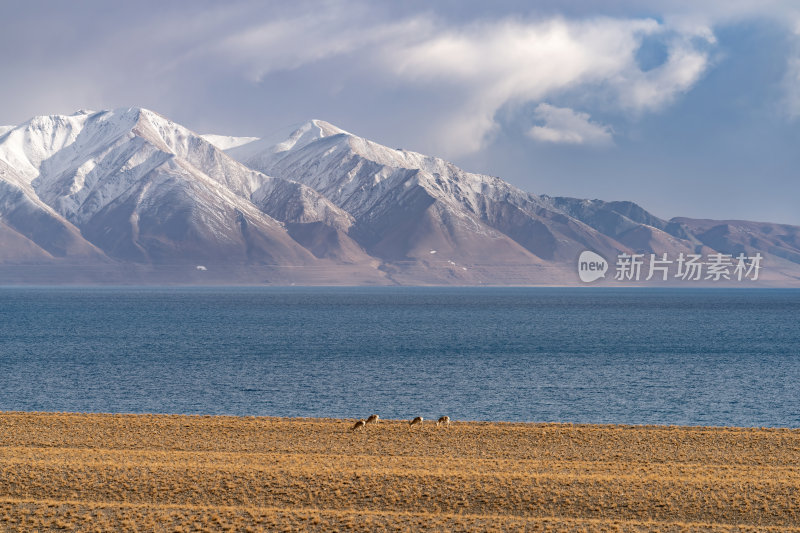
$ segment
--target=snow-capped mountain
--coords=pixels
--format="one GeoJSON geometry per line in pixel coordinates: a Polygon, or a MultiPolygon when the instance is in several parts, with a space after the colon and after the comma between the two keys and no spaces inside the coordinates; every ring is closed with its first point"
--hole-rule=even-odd
{"type": "Polygon", "coordinates": [[[229,154],[251,168],[308,185],[354,216],[355,223],[351,233],[368,252],[393,266],[391,272],[416,268],[422,265],[448,272],[449,277],[471,282],[502,273],[506,281],[528,283],[532,280],[550,282],[564,279],[564,265],[574,268],[575,259],[582,250],[594,250],[610,258],[622,253],[667,253],[676,258],[680,253],[753,253],[760,251],[769,254],[775,277],[794,283],[798,273],[798,227],[747,223],[747,235],[764,246],[747,245],[743,242],[714,238],[714,233],[727,233],[721,226],[710,233],[708,225],[686,219],[661,220],[632,202],[610,202],[541,196],[525,192],[496,177],[466,172],[442,159],[400,149],[392,149],[354,135],[322,121],[313,120],[296,129],[281,142],[254,141],[229,150],[229,154]]]}
{"type": "Polygon", "coordinates": [[[574,283],[576,257],[585,249],[613,257],[620,253],[763,253],[770,261],[772,281],[791,285],[800,281],[800,228],[785,225],[683,219],[661,220],[634,203],[549,197],[525,192],[498,178],[467,172],[442,159],[404,150],[388,148],[317,119],[265,138],[200,135],[154,112],[139,107],[96,112],[81,111],[69,116],[40,116],[18,126],[0,128],[0,281],[102,281],[216,283],[386,283],[525,284],[574,283]]]}
{"type": "MultiPolygon", "coordinates": [[[[301,268],[321,268],[321,259],[290,235],[287,223],[299,225],[317,224],[321,233],[345,231],[351,222],[347,214],[307,187],[265,175],[241,165],[200,136],[149,110],[133,108],[99,112],[80,112],[70,116],[37,117],[6,132],[0,139],[0,185],[4,188],[0,213],[9,240],[23,250],[44,251],[54,258],[74,260],[97,259],[110,266],[123,262],[164,269],[216,265],[218,271],[247,265],[301,268]],[[54,239],[63,249],[52,250],[54,239]],[[277,221],[269,212],[277,213],[282,219],[277,221]]],[[[334,249],[330,254],[353,263],[372,263],[371,258],[347,241],[347,253],[334,249]]]]}
{"type": "Polygon", "coordinates": [[[253,148],[258,142],[232,149],[228,153],[252,168],[308,185],[353,216],[355,223],[351,233],[368,252],[393,266],[393,272],[402,264],[414,269],[422,265],[430,269],[438,268],[443,276],[468,282],[486,274],[485,269],[520,270],[520,283],[536,275],[543,280],[552,280],[560,276],[547,261],[569,260],[590,244],[604,251],[615,251],[614,243],[588,226],[553,211],[549,201],[515,188],[498,178],[468,173],[443,160],[408,151],[392,149],[356,136],[322,121],[314,120],[293,131],[284,142],[253,148]]]}

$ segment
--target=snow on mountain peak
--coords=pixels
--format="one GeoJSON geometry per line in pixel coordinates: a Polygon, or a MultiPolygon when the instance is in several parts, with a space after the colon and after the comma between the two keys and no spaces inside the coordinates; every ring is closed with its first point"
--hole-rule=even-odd
{"type": "Polygon", "coordinates": [[[318,119],[314,119],[305,123],[290,134],[288,138],[273,145],[271,150],[273,154],[279,155],[290,150],[298,150],[311,143],[320,139],[337,135],[352,135],[344,130],[338,128],[327,122],[318,119]]]}
{"type": "MultiPolygon", "coordinates": [[[[53,156],[76,142],[90,120],[93,120],[100,124],[105,122],[107,118],[101,114],[93,115],[61,115],[37,116],[7,132],[0,147],[0,158],[14,168],[30,182],[39,175],[42,162],[56,163],[51,160],[53,156]]],[[[108,129],[104,123],[103,129],[108,129]]],[[[113,128],[116,134],[118,128],[113,128]]]]}
{"type": "MultiPolygon", "coordinates": [[[[188,131],[155,112],[139,107],[130,107],[95,112],[83,110],[70,115],[49,115],[37,116],[20,125],[12,127],[3,133],[0,145],[0,159],[9,164],[30,183],[42,174],[59,175],[68,170],[77,168],[83,162],[76,159],[90,157],[98,150],[111,145],[121,138],[135,136],[134,128],[144,124],[160,138],[175,138],[175,130],[188,131]]],[[[150,138],[150,142],[157,142],[157,138],[150,138]]]]}
{"type": "Polygon", "coordinates": [[[281,128],[261,138],[256,138],[249,142],[238,142],[249,138],[224,138],[223,136],[209,135],[203,137],[225,151],[233,158],[250,166],[263,168],[269,166],[288,152],[298,150],[320,139],[343,134],[350,136],[351,134],[322,120],[314,119],[303,123],[281,128]],[[236,144],[226,148],[221,147],[227,142],[233,142],[236,144]],[[249,164],[252,160],[253,164],[249,164]]]}
{"type": "Polygon", "coordinates": [[[308,124],[319,129],[320,137],[332,136],[342,134],[353,135],[353,134],[325,121],[317,119],[312,119],[308,124]]]}
{"type": "Polygon", "coordinates": [[[223,151],[243,146],[260,140],[260,137],[244,137],[230,136],[211,134],[204,134],[199,136],[219,149],[223,151]]]}
{"type": "Polygon", "coordinates": [[[526,202],[536,201],[534,197],[494,177],[466,172],[445,160],[411,151],[394,149],[355,135],[321,120],[311,120],[294,129],[290,134],[278,139],[265,138],[258,142],[229,150],[228,154],[250,167],[269,175],[277,175],[306,184],[357,216],[367,212],[390,189],[411,179],[428,190],[435,197],[468,206],[472,212],[480,211],[480,198],[490,190],[499,195],[512,195],[526,202]]]}
{"type": "Polygon", "coordinates": [[[193,175],[208,188],[220,191],[225,190],[246,198],[266,180],[266,176],[237,164],[193,132],[157,113],[140,107],[130,107],[96,112],[80,112],[69,115],[38,116],[19,126],[13,128],[0,138],[0,161],[15,169],[15,182],[54,208],[73,223],[81,224],[113,202],[136,189],[140,180],[165,164],[186,168],[169,170],[175,175],[193,175]],[[180,160],[174,164],[168,163],[176,157],[180,160]]]}

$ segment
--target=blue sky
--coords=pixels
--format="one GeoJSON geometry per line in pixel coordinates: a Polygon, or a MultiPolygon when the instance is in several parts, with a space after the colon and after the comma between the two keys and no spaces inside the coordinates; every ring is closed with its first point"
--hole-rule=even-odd
{"type": "Polygon", "coordinates": [[[315,117],[382,143],[444,157],[469,170],[497,175],[533,193],[634,201],[661,217],[681,216],[761,220],[800,224],[800,4],[794,1],[691,1],[373,2],[331,0],[312,2],[7,2],[0,5],[0,124],[18,124],[35,115],[140,105],[153,109],[201,133],[260,136],[315,117]]]}

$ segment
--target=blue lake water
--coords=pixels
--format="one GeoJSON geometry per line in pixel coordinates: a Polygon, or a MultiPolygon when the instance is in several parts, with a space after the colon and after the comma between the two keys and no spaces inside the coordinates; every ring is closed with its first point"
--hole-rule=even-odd
{"type": "Polygon", "coordinates": [[[292,288],[0,288],[0,410],[189,413],[283,416],[362,417],[377,411],[383,418],[434,417],[444,414],[460,420],[555,421],[613,423],[800,427],[800,290],[517,288],[292,288]]]}

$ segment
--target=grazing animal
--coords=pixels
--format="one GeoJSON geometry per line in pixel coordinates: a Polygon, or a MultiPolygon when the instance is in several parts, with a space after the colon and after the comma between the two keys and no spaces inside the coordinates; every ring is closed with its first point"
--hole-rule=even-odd
{"type": "Polygon", "coordinates": [[[377,424],[379,421],[379,416],[376,414],[372,414],[366,419],[365,424],[377,424]]]}
{"type": "Polygon", "coordinates": [[[450,417],[448,416],[443,416],[438,419],[438,420],[436,424],[438,428],[438,426],[443,425],[449,427],[450,423],[450,417]]]}
{"type": "Polygon", "coordinates": [[[365,420],[361,419],[356,422],[350,429],[350,431],[355,431],[359,429],[364,428],[366,424],[365,420]]]}
{"type": "Polygon", "coordinates": [[[417,424],[422,425],[424,419],[420,416],[417,416],[409,422],[409,432],[413,426],[417,424]]]}

